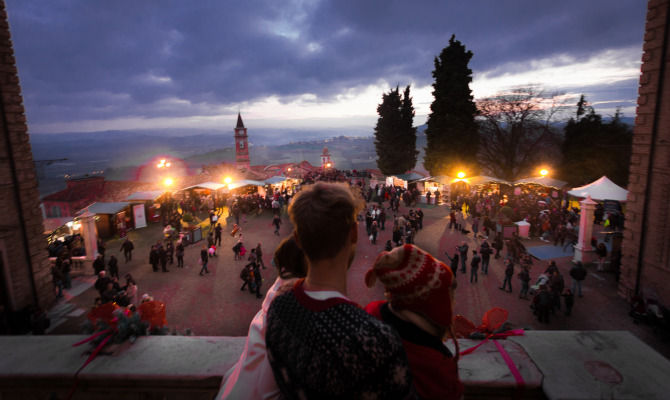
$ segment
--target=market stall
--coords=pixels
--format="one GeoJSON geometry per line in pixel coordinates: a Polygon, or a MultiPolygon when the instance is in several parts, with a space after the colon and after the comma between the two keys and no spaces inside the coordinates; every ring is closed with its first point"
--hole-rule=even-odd
{"type": "Polygon", "coordinates": [[[123,237],[128,229],[134,228],[134,217],[131,211],[131,203],[127,202],[96,202],[77,212],[77,216],[87,213],[95,215],[95,223],[99,238],[110,238],[117,234],[123,237]]]}
{"type": "Polygon", "coordinates": [[[124,200],[131,203],[135,222],[135,228],[147,227],[147,221],[156,222],[160,220],[160,205],[161,199],[168,196],[169,192],[162,190],[158,190],[154,191],[146,191],[134,192],[124,200]]]}

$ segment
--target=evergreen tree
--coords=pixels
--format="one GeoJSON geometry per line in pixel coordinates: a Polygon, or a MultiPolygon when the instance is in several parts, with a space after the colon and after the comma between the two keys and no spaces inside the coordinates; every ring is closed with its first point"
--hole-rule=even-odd
{"type": "Polygon", "coordinates": [[[408,171],[414,168],[416,164],[418,152],[416,149],[416,127],[414,127],[414,118],[415,112],[410,94],[410,84],[404,90],[400,113],[401,113],[402,129],[399,139],[399,145],[401,146],[402,154],[402,159],[399,161],[404,171],[408,171]]]}
{"type": "Polygon", "coordinates": [[[477,169],[476,164],[479,140],[478,128],[475,122],[477,111],[469,85],[472,80],[472,71],[468,68],[468,64],[473,55],[471,51],[466,51],[465,46],[452,35],[448,45],[434,61],[435,68],[432,74],[435,80],[432,91],[434,98],[426,127],[427,145],[425,151],[424,166],[433,175],[453,175],[456,169],[466,168],[473,173],[477,169]]]}
{"type": "Polygon", "coordinates": [[[632,147],[632,131],[629,126],[621,122],[621,115],[618,109],[611,122],[603,122],[601,116],[587,103],[582,95],[577,105],[576,117],[569,120],[564,129],[564,141],[562,146],[563,162],[561,168],[561,177],[572,185],[577,186],[589,183],[605,175],[618,184],[625,187],[628,183],[629,163],[632,147]]]}
{"type": "Polygon", "coordinates": [[[410,95],[410,87],[407,85],[402,99],[398,87],[382,95],[382,103],[378,105],[377,111],[379,116],[375,130],[375,145],[378,158],[377,164],[382,173],[386,175],[402,174],[415,166],[417,153],[416,148],[416,130],[413,126],[414,109],[410,95]]]}

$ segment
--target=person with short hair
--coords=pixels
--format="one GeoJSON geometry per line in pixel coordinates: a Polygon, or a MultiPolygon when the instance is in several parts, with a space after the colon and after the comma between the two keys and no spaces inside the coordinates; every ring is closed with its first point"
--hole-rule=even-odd
{"type": "Polygon", "coordinates": [[[363,205],[347,185],[318,182],[298,192],[289,207],[289,215],[294,227],[294,238],[306,257],[308,266],[306,277],[298,281],[291,290],[275,298],[268,310],[266,335],[267,355],[277,384],[283,396],[291,398],[405,398],[413,395],[410,372],[401,340],[393,329],[368,314],[346,296],[347,286],[347,273],[355,255],[358,232],[356,216],[363,205]]]}

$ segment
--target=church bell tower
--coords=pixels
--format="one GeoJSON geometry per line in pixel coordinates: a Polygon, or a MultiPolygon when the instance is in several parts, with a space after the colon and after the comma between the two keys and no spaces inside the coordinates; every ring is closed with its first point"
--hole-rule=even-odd
{"type": "Polygon", "coordinates": [[[250,165],[247,130],[244,126],[240,113],[238,113],[238,117],[236,126],[234,132],[236,155],[236,165],[238,169],[249,169],[250,165]]]}

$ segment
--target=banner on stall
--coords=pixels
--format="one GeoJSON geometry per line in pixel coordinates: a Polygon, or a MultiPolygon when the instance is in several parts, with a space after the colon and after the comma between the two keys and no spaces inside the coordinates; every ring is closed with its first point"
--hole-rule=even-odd
{"type": "Polygon", "coordinates": [[[138,205],[133,205],[133,212],[135,224],[135,228],[142,228],[147,226],[145,211],[145,207],[144,204],[136,204],[138,205]]]}

